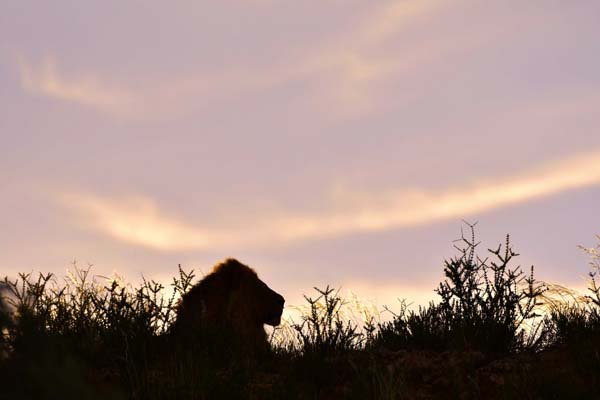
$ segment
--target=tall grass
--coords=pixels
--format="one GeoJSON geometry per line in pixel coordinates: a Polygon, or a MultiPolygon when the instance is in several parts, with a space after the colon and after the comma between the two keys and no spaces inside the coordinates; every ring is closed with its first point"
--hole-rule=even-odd
{"type": "MultiPolygon", "coordinates": [[[[600,289],[596,286],[600,269],[598,248],[584,248],[591,258],[589,294],[564,301],[556,299],[557,287],[535,281],[533,266],[525,272],[513,262],[517,256],[507,236],[505,243],[480,255],[473,225],[455,244],[457,255],[443,263],[444,279],[435,289],[439,300],[411,311],[403,302],[390,321],[383,322],[377,310],[347,301],[332,287],[314,288],[314,295],[306,295],[299,321],[288,321],[271,333],[272,352],[259,359],[214,358],[214,351],[199,341],[178,343],[169,334],[178,298],[192,286],[195,276],[180,267],[168,288],[158,282],[144,279],[137,288],[118,279],[93,276],[90,268],[74,268],[62,281],[50,274],[21,274],[14,280],[6,278],[0,288],[0,398],[46,399],[53,398],[205,399],[222,398],[416,398],[424,393],[433,398],[461,397],[476,398],[491,386],[479,381],[492,374],[499,359],[519,365],[542,363],[552,354],[559,354],[573,373],[558,377],[542,366],[532,372],[503,372],[504,393],[519,393],[536,399],[547,387],[568,386],[571,379],[600,384],[594,372],[600,369],[600,289]]],[[[597,393],[592,387],[585,394],[597,393]]]]}

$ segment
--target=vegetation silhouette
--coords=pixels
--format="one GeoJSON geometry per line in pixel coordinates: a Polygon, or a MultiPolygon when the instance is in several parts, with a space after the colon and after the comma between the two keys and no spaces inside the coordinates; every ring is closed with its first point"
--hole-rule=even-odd
{"type": "Polygon", "coordinates": [[[403,302],[388,321],[379,319],[379,314],[367,315],[362,322],[348,319],[347,302],[333,288],[316,289],[316,297],[306,295],[306,309],[298,322],[283,321],[268,338],[262,324],[279,325],[284,299],[261,281],[252,269],[231,258],[225,261],[194,285],[195,274],[180,268],[167,296],[161,283],[145,280],[137,288],[117,280],[91,276],[89,268],[76,269],[62,281],[51,275],[21,274],[16,280],[5,279],[0,291],[0,399],[230,399],[508,399],[513,398],[536,399],[600,398],[600,291],[596,283],[600,269],[598,248],[586,249],[591,258],[590,287],[587,296],[567,296],[568,291],[535,281],[533,267],[526,273],[513,263],[516,255],[507,236],[505,243],[481,256],[473,225],[467,225],[469,232],[454,243],[458,254],[444,263],[444,279],[435,290],[440,300],[412,311],[403,302]]]}

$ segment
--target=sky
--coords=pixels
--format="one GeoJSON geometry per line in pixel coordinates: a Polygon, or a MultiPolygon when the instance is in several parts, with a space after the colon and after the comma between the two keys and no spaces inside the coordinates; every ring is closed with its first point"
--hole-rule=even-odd
{"type": "Polygon", "coordinates": [[[126,1],[50,2],[3,0],[0,9],[0,275],[14,277],[18,272],[41,271],[64,275],[74,261],[102,277],[116,273],[133,282],[146,277],[168,283],[179,265],[205,274],[224,257],[235,257],[254,268],[262,279],[294,304],[314,287],[329,284],[382,306],[402,297],[419,304],[436,297],[433,291],[442,276],[443,260],[456,254],[452,241],[460,237],[463,220],[475,223],[482,253],[504,241],[508,233],[525,270],[535,264],[537,278],[573,287],[584,287],[589,261],[577,245],[594,246],[600,228],[600,3],[591,1],[341,0],[126,1]]]}

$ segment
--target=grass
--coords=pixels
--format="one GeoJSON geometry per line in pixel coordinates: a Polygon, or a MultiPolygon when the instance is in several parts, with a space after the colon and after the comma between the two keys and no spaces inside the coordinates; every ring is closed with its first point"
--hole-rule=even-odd
{"type": "Polygon", "coordinates": [[[288,321],[271,333],[272,350],[263,358],[215,357],[214,351],[200,342],[177,343],[167,334],[175,318],[176,300],[191,287],[195,275],[180,268],[167,297],[163,284],[145,280],[136,288],[116,278],[91,277],[90,268],[73,268],[73,272],[60,282],[55,276],[22,274],[15,280],[5,279],[0,289],[4,302],[0,304],[0,399],[107,399],[209,399],[232,398],[267,399],[313,399],[514,398],[535,399],[558,398],[592,398],[600,396],[600,290],[597,285],[600,262],[599,248],[584,248],[591,260],[589,294],[576,296],[566,289],[536,281],[533,267],[526,272],[514,265],[515,253],[508,237],[503,245],[480,254],[472,225],[455,244],[457,255],[443,263],[444,280],[437,285],[438,301],[411,311],[402,303],[387,322],[371,309],[343,299],[332,287],[314,288],[314,295],[307,295],[300,321],[288,321]]]}

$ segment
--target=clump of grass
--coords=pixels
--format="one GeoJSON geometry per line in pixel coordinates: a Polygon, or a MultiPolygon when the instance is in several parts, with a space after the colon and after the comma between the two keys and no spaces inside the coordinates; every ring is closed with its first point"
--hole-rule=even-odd
{"type": "Polygon", "coordinates": [[[309,306],[309,312],[301,316],[301,323],[293,325],[300,343],[300,348],[303,353],[330,355],[359,348],[363,342],[364,336],[358,329],[357,325],[348,320],[343,320],[340,314],[341,307],[345,304],[338,292],[328,286],[324,290],[314,287],[319,295],[315,298],[304,296],[309,306]]]}
{"type": "MultiPolygon", "coordinates": [[[[590,256],[590,266],[588,288],[588,294],[580,294],[573,290],[556,285],[551,286],[554,297],[547,298],[549,318],[549,324],[552,329],[551,346],[576,346],[582,343],[589,344],[590,340],[596,340],[600,345],[600,288],[598,284],[598,277],[600,273],[600,243],[595,247],[588,248],[583,246],[578,247],[590,256]]],[[[600,356],[595,357],[600,360],[600,356]]],[[[596,237],[600,240],[600,236],[596,237]]]]}
{"type": "Polygon", "coordinates": [[[332,345],[332,341],[339,341],[346,348],[362,348],[369,345],[377,325],[381,320],[381,311],[375,304],[361,299],[351,291],[345,296],[340,293],[341,289],[335,289],[327,286],[323,289],[313,288],[317,295],[315,298],[305,295],[305,303],[300,305],[289,305],[285,307],[289,310],[293,310],[294,314],[282,319],[281,325],[275,328],[266,327],[270,335],[270,342],[273,347],[293,351],[301,351],[306,343],[311,347],[325,348],[340,347],[339,345],[332,345]],[[353,339],[351,345],[345,338],[351,329],[353,333],[353,339]],[[319,342],[326,345],[314,345],[319,342]]]}
{"type": "MultiPolygon", "coordinates": [[[[138,288],[123,284],[118,277],[109,278],[95,277],[90,274],[90,267],[81,270],[74,263],[72,272],[60,283],[53,274],[39,274],[36,279],[30,274],[20,274],[16,280],[4,279],[4,303],[14,310],[13,316],[6,318],[3,330],[4,346],[12,356],[7,362],[12,370],[17,371],[31,381],[30,389],[42,393],[50,382],[44,375],[53,370],[51,363],[56,362],[60,365],[62,360],[68,363],[79,365],[76,369],[84,375],[102,375],[118,386],[128,387],[134,394],[140,384],[141,373],[157,356],[157,348],[163,345],[163,338],[175,316],[175,302],[177,297],[189,288],[193,274],[179,270],[179,277],[174,279],[172,295],[163,296],[164,286],[157,282],[144,280],[138,288]],[[40,366],[40,371],[35,371],[34,365],[40,366]]],[[[5,389],[24,395],[31,393],[20,393],[21,388],[16,385],[5,389]]],[[[78,380],[86,380],[86,376],[78,376],[78,380]]]]}
{"type": "Polygon", "coordinates": [[[393,313],[393,317],[391,321],[380,323],[374,337],[373,345],[376,347],[381,347],[393,350],[407,349],[416,350],[420,349],[445,350],[447,343],[446,339],[448,332],[448,322],[442,319],[442,311],[439,306],[432,302],[428,306],[424,307],[420,306],[417,311],[412,310],[408,310],[406,303],[402,301],[399,312],[388,311],[393,313]]]}
{"type": "Polygon", "coordinates": [[[598,243],[596,247],[592,247],[588,248],[580,245],[579,248],[581,249],[590,256],[590,260],[589,264],[591,268],[590,272],[588,273],[589,277],[589,281],[588,290],[591,293],[586,297],[594,304],[596,311],[600,306],[600,287],[597,281],[600,275],[600,235],[597,235],[598,243]]]}
{"type": "MultiPolygon", "coordinates": [[[[590,248],[578,246],[590,256],[589,264],[591,268],[589,275],[588,294],[581,296],[571,296],[571,300],[553,303],[550,309],[549,325],[552,331],[550,336],[551,340],[549,344],[552,348],[564,349],[572,357],[579,372],[590,375],[596,384],[600,384],[600,379],[597,372],[600,368],[600,288],[597,281],[600,273],[600,242],[596,247],[590,248]]],[[[596,237],[600,240],[600,236],[596,237]]]]}

